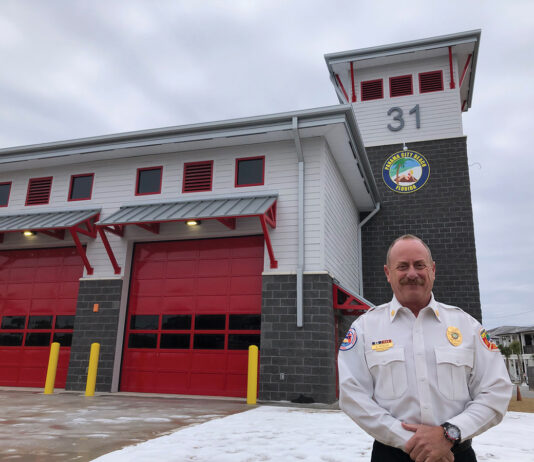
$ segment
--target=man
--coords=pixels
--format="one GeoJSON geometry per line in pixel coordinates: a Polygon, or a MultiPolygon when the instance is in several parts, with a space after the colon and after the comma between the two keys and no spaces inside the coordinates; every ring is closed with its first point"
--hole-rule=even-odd
{"type": "Polygon", "coordinates": [[[435,277],[435,267],[430,250],[422,240],[412,235],[404,235],[394,241],[389,248],[384,271],[395,295],[390,303],[371,309],[354,322],[340,348],[338,359],[340,387],[339,406],[361,427],[375,439],[371,462],[415,461],[420,462],[450,461],[463,462],[477,461],[471,446],[471,438],[499,423],[505,414],[512,392],[512,385],[498,349],[478,322],[459,308],[437,302],[431,293],[435,277]]]}

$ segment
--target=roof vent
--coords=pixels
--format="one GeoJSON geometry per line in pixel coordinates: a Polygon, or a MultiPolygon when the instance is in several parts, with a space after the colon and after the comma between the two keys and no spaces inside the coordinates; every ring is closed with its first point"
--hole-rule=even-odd
{"type": "Polygon", "coordinates": [[[443,84],[443,77],[441,69],[440,71],[437,71],[422,73],[419,74],[419,81],[420,93],[424,93],[437,91],[441,91],[444,89],[443,84]]]}
{"type": "Polygon", "coordinates": [[[365,81],[361,82],[361,95],[362,101],[374,100],[383,98],[383,79],[377,79],[379,80],[365,81]]]}
{"type": "Polygon", "coordinates": [[[190,192],[211,191],[212,187],[212,183],[213,161],[206,161],[204,162],[184,163],[184,173],[183,192],[190,192]]]}
{"type": "Polygon", "coordinates": [[[49,203],[52,181],[52,177],[47,177],[45,178],[34,178],[29,180],[27,196],[25,205],[40,205],[49,203]]]}
{"type": "Polygon", "coordinates": [[[405,76],[390,77],[390,96],[395,97],[409,95],[413,95],[412,79],[412,75],[403,75],[405,76]]]}

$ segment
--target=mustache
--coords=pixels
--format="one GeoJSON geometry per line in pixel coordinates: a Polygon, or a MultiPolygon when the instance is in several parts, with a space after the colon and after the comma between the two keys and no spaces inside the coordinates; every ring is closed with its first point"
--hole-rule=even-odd
{"type": "Polygon", "coordinates": [[[420,285],[420,286],[424,285],[425,281],[424,280],[420,278],[410,279],[405,277],[400,280],[400,284],[403,285],[420,285]]]}

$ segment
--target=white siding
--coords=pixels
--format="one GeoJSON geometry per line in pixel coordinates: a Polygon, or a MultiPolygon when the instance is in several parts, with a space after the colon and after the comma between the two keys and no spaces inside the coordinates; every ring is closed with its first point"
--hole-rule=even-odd
{"type": "Polygon", "coordinates": [[[344,288],[355,293],[359,293],[359,253],[357,236],[359,220],[359,213],[329,149],[325,145],[325,155],[323,159],[324,177],[324,224],[325,268],[344,288]]]}
{"type": "MultiPolygon", "coordinates": [[[[400,63],[370,68],[355,69],[355,84],[357,100],[353,107],[365,146],[371,146],[456,137],[463,136],[460,95],[458,86],[459,80],[456,59],[453,59],[453,72],[456,85],[455,89],[450,89],[450,74],[448,56],[418,61],[407,61],[400,63]],[[443,75],[444,91],[419,94],[419,73],[442,70],[443,75]],[[413,88],[413,95],[390,98],[389,87],[389,77],[412,74],[413,88]],[[384,98],[376,100],[366,101],[361,101],[361,82],[383,78],[384,98]],[[397,127],[399,123],[393,120],[393,115],[388,116],[387,111],[394,106],[402,109],[405,126],[401,131],[392,131],[388,129],[388,124],[397,127]],[[409,111],[413,108],[419,103],[420,118],[421,124],[419,129],[416,128],[415,114],[410,115],[409,111]]],[[[343,75],[343,83],[348,93],[351,88],[350,75],[343,75]]]]}
{"type": "MultiPolygon", "coordinates": [[[[68,165],[58,168],[19,171],[0,174],[0,182],[12,181],[9,206],[0,210],[0,215],[79,208],[102,208],[101,216],[105,218],[125,204],[143,203],[188,198],[194,199],[209,196],[267,191],[276,191],[279,195],[277,210],[277,228],[269,231],[279,269],[271,270],[267,250],[265,254],[265,271],[294,272],[297,264],[297,159],[294,143],[289,141],[169,154],[156,155],[68,165]],[[188,161],[214,160],[213,187],[211,192],[182,194],[183,164],[188,161]],[[265,155],[265,184],[261,186],[235,188],[235,158],[265,155]],[[162,193],[154,195],[135,196],[136,171],[139,167],[163,166],[162,193]],[[26,207],[25,202],[28,178],[53,176],[50,204],[26,207]],[[92,200],[69,202],[67,198],[71,174],[95,173],[92,200]]],[[[115,256],[124,273],[127,248],[133,241],[149,241],[262,234],[258,218],[239,218],[236,230],[230,230],[216,221],[204,221],[198,229],[192,229],[183,223],[163,224],[159,236],[131,225],[126,228],[125,238],[107,234],[115,256]]],[[[302,142],[305,157],[306,193],[305,214],[305,237],[306,269],[322,269],[323,261],[319,249],[321,245],[321,191],[317,186],[320,178],[323,141],[311,138],[302,142]]],[[[114,277],[113,269],[99,237],[95,240],[81,238],[87,245],[87,255],[95,271],[91,278],[114,277]]],[[[70,236],[61,241],[38,234],[31,241],[16,233],[7,233],[0,248],[4,249],[34,246],[58,246],[73,245],[70,236]]]]}

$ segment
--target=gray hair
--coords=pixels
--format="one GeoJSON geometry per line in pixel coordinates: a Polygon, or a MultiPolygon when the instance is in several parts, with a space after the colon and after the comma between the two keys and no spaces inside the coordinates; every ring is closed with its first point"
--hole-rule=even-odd
{"type": "Polygon", "coordinates": [[[422,243],[422,244],[425,248],[427,250],[430,262],[432,262],[433,261],[431,251],[427,244],[420,238],[414,235],[410,234],[405,234],[395,239],[391,244],[388,249],[386,259],[386,265],[389,265],[390,261],[390,254],[392,249],[396,243],[402,240],[416,240],[422,243]]]}

